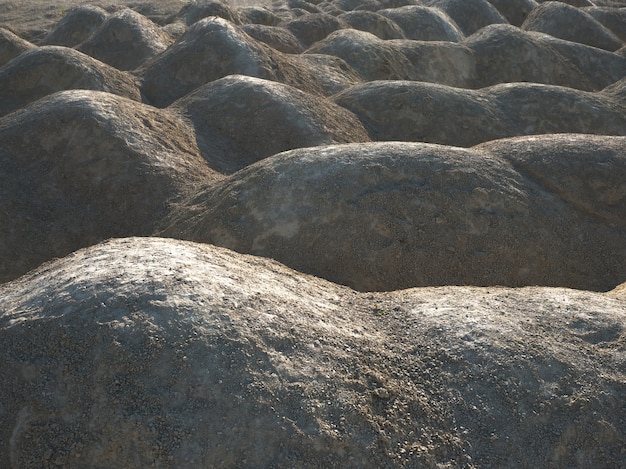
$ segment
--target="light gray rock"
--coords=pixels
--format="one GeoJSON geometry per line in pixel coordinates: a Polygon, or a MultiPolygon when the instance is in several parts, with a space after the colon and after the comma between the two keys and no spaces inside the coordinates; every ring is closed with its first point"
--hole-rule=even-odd
{"type": "Polygon", "coordinates": [[[495,459],[506,465],[540,467],[548,455],[555,464],[570,466],[581,459],[603,468],[621,460],[624,382],[625,302],[603,294],[562,289],[530,288],[526,289],[451,287],[367,295],[292,271],[273,261],[244,256],[213,246],[150,238],[112,240],[56,261],[0,289],[0,371],[1,375],[0,466],[5,467],[79,466],[84,467],[188,466],[209,467],[220,460],[235,467],[358,467],[366,469],[427,464],[481,466],[495,459]],[[408,454],[419,445],[419,454],[408,454]]]}
{"type": "Polygon", "coordinates": [[[338,18],[351,26],[352,28],[368,32],[383,40],[396,39],[404,39],[405,35],[403,30],[395,21],[375,12],[365,11],[351,11],[353,12],[344,13],[338,16],[338,18]]]}
{"type": "Polygon", "coordinates": [[[402,29],[407,39],[426,41],[445,41],[458,42],[464,40],[464,35],[454,21],[444,12],[438,8],[414,5],[402,6],[404,7],[380,10],[378,13],[396,22],[402,29]]]}
{"type": "Polygon", "coordinates": [[[44,44],[71,47],[76,46],[90,37],[93,32],[105,21],[108,15],[106,11],[98,6],[90,5],[81,5],[69,9],[68,11],[49,34],[44,39],[44,44]]]}
{"type": "Polygon", "coordinates": [[[623,42],[609,30],[583,10],[558,1],[550,1],[541,4],[530,13],[521,28],[525,30],[541,32],[558,38],[591,46],[610,51],[614,51],[623,46],[623,42]]]}
{"type": "Polygon", "coordinates": [[[548,285],[607,291],[626,278],[625,216],[626,137],[561,135],[501,140],[468,150],[460,148],[416,143],[379,143],[340,145],[294,150],[265,159],[200,192],[171,215],[163,235],[216,244],[241,252],[273,258],[291,267],[360,290],[392,290],[425,285],[548,285]]]}
{"type": "Polygon", "coordinates": [[[80,44],[77,49],[120,70],[134,70],[147,61],[157,56],[171,45],[173,40],[155,24],[144,16],[129,9],[124,9],[109,16],[101,26],[85,41],[80,44]]]}
{"type": "Polygon", "coordinates": [[[36,47],[35,45],[21,38],[6,28],[0,28],[0,67],[4,66],[8,62],[23,53],[36,47]]]}
{"type": "Polygon", "coordinates": [[[337,103],[355,113],[372,132],[373,137],[377,140],[415,141],[469,147],[484,142],[501,138],[518,136],[557,133],[572,133],[626,136],[626,98],[620,95],[623,88],[597,93],[584,92],[567,88],[547,85],[523,83],[501,84],[479,90],[469,90],[428,83],[405,81],[380,81],[358,85],[339,94],[334,98],[337,103]]]}
{"type": "Polygon", "coordinates": [[[369,142],[369,136],[356,116],[325,98],[315,97],[284,84],[243,76],[230,76],[215,81],[200,88],[175,103],[172,108],[184,113],[194,125],[200,149],[212,168],[224,173],[232,173],[262,159],[286,150],[336,143],[369,142]]]}
{"type": "Polygon", "coordinates": [[[73,49],[59,46],[44,46],[26,51],[0,69],[0,116],[6,114],[42,97],[62,90],[75,89],[88,89],[98,91],[105,91],[139,101],[141,97],[137,82],[129,75],[73,49]]]}
{"type": "Polygon", "coordinates": [[[473,34],[484,27],[493,24],[509,24],[506,20],[494,6],[486,0],[423,0],[424,4],[441,9],[456,23],[464,35],[468,36],[473,34]]]}
{"type": "Polygon", "coordinates": [[[81,90],[72,90],[54,94],[0,119],[0,206],[0,282],[19,276],[43,262],[111,237],[138,234],[149,235],[174,199],[187,193],[193,185],[222,177],[210,169],[198,151],[193,131],[184,120],[171,113],[107,93],[81,90]]]}

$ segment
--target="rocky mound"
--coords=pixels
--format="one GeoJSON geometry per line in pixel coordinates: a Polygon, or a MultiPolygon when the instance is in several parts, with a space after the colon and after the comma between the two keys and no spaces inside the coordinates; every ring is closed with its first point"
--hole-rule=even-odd
{"type": "Polygon", "coordinates": [[[261,161],[204,190],[175,211],[163,235],[215,244],[241,252],[274,258],[295,269],[361,290],[388,290],[427,285],[553,285],[595,290],[611,289],[626,277],[626,264],[623,181],[626,176],[626,138],[564,135],[495,142],[474,150],[414,143],[383,143],[321,147],[291,151],[261,161]],[[558,174],[568,174],[570,182],[559,181],[558,174]],[[518,152],[502,151],[514,145],[518,152]],[[541,165],[558,165],[549,171],[541,165]]]}
{"type": "Polygon", "coordinates": [[[173,107],[188,116],[194,125],[200,148],[212,167],[226,173],[232,173],[271,155],[291,149],[337,143],[364,142],[369,141],[369,136],[357,118],[348,111],[323,98],[315,97],[287,85],[260,79],[237,75],[217,80],[195,91],[175,103],[173,107]]]}
{"type": "Polygon", "coordinates": [[[5,28],[0,28],[0,67],[4,66],[7,63],[14,58],[36,46],[16,35],[7,29],[5,28]]]}
{"type": "Polygon", "coordinates": [[[623,46],[622,41],[590,15],[579,9],[558,1],[550,1],[541,4],[530,13],[521,28],[525,30],[542,32],[566,40],[585,44],[610,51],[614,51],[623,46]]]}
{"type": "Polygon", "coordinates": [[[465,37],[457,25],[448,15],[438,8],[432,8],[415,5],[408,5],[403,7],[380,10],[379,13],[397,23],[402,29],[406,38],[414,40],[459,42],[465,37]]]}
{"type": "Polygon", "coordinates": [[[505,19],[491,3],[486,0],[428,0],[424,2],[430,6],[434,6],[443,11],[456,23],[464,34],[468,36],[488,25],[507,23],[505,19]]]}
{"type": "Polygon", "coordinates": [[[238,74],[282,82],[314,94],[333,94],[360,80],[344,63],[335,65],[329,60],[325,60],[325,67],[321,69],[306,59],[281,53],[258,42],[234,25],[220,18],[212,17],[198,21],[170,47],[142,70],[143,82],[142,91],[155,106],[164,107],[206,83],[231,75],[238,74]]]}
{"type": "Polygon", "coordinates": [[[0,120],[0,203],[4,208],[0,214],[0,281],[11,279],[54,257],[59,257],[112,236],[149,235],[174,199],[187,193],[193,184],[218,178],[199,154],[193,133],[178,116],[107,93],[86,91],[66,91],[45,98],[0,120]]]}
{"type": "Polygon", "coordinates": [[[468,147],[486,141],[512,136],[557,133],[572,133],[626,136],[626,100],[611,93],[589,93],[562,87],[526,83],[504,84],[478,90],[469,90],[428,83],[408,81],[376,81],[356,86],[337,95],[334,101],[356,114],[371,131],[376,140],[418,141],[468,147]]]}
{"type": "Polygon", "coordinates": [[[81,5],[72,8],[68,11],[49,34],[44,39],[44,44],[71,47],[76,46],[89,38],[107,18],[107,12],[100,7],[88,5],[81,5]]]}
{"type": "Polygon", "coordinates": [[[84,89],[107,92],[140,101],[141,97],[138,87],[134,79],[122,72],[73,49],[57,46],[45,46],[26,51],[0,69],[0,116],[20,108],[35,100],[61,90],[78,89],[84,89]]]}
{"type": "Polygon", "coordinates": [[[108,17],[104,23],[86,40],[79,45],[78,49],[91,56],[120,70],[132,70],[137,68],[145,62],[163,52],[172,42],[171,38],[156,25],[145,17],[129,9],[124,9],[108,17]]]}
{"type": "Polygon", "coordinates": [[[27,469],[58,467],[228,467],[377,468],[624,467],[626,440],[626,51],[622,0],[568,0],[561,5],[537,0],[185,0],[57,0],[53,2],[0,0],[0,283],[0,438],[0,467],[27,469]]]}
{"type": "Polygon", "coordinates": [[[0,394],[0,463],[3,467],[106,466],[347,467],[565,466],[607,467],[623,459],[624,427],[626,303],[604,295],[563,289],[443,288],[366,295],[288,270],[276,263],[235,254],[223,249],[171,240],[134,238],[101,244],[46,265],[18,281],[0,287],[0,394]]]}

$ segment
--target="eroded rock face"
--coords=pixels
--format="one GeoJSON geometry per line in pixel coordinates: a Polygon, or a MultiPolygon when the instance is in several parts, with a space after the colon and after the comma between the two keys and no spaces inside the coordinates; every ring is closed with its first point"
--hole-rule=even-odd
{"type": "Polygon", "coordinates": [[[396,22],[402,29],[407,39],[430,41],[442,41],[459,42],[465,37],[454,21],[444,12],[438,8],[434,8],[415,5],[408,5],[399,8],[385,9],[379,11],[380,14],[396,22]]]}
{"type": "Polygon", "coordinates": [[[4,66],[7,63],[14,58],[27,51],[36,47],[35,45],[21,38],[7,29],[5,28],[0,28],[0,67],[4,66]]]}
{"type": "Polygon", "coordinates": [[[181,9],[175,18],[183,21],[186,25],[190,26],[205,18],[212,17],[218,17],[228,21],[234,24],[240,24],[239,14],[227,5],[219,1],[207,0],[195,0],[190,2],[181,9]]]}
{"type": "Polygon", "coordinates": [[[195,184],[220,178],[207,165],[197,148],[192,130],[177,116],[109,93],[75,90],[54,94],[0,120],[0,201],[4,209],[0,214],[0,282],[12,279],[44,262],[110,237],[138,234],[150,234],[173,200],[185,194],[195,184]]]}
{"type": "Polygon", "coordinates": [[[594,185],[575,202],[563,197],[554,172],[540,180],[521,167],[517,156],[502,151],[509,145],[524,147],[527,137],[509,142],[504,140],[472,150],[415,143],[386,143],[332,146],[290,151],[268,158],[197,194],[169,219],[165,235],[226,246],[237,251],[274,258],[296,269],[362,290],[393,290],[412,286],[456,284],[557,285],[599,290],[611,288],[626,276],[625,228],[613,218],[598,220],[599,208],[587,209],[595,198],[608,212],[625,207],[623,185],[626,164],[625,137],[580,136],[566,135],[531,138],[527,154],[539,163],[549,158],[562,161],[573,180],[584,186],[590,180],[581,166],[590,165],[607,174],[606,184],[594,185]]]}
{"type": "Polygon", "coordinates": [[[626,42],[626,8],[594,7],[590,7],[583,10],[587,13],[618,37],[621,41],[626,42]]]}
{"type": "Polygon", "coordinates": [[[531,11],[539,5],[535,0],[489,0],[489,1],[509,23],[515,26],[521,26],[531,11]]]}
{"type": "Polygon", "coordinates": [[[51,32],[44,38],[44,44],[73,47],[88,39],[91,35],[106,19],[108,15],[106,11],[97,6],[89,5],[81,5],[72,8],[68,11],[51,32]]]}
{"type": "Polygon", "coordinates": [[[550,1],[541,4],[530,13],[521,28],[525,30],[545,33],[555,37],[592,46],[610,51],[614,51],[623,46],[623,42],[594,18],[580,9],[558,1],[550,1]]]}
{"type": "Polygon", "coordinates": [[[209,466],[220,461],[233,466],[362,467],[428,466],[433,462],[452,466],[496,459],[517,466],[541,466],[548,456],[553,463],[569,467],[582,458],[596,468],[620,460],[624,441],[621,424],[626,379],[623,363],[626,302],[601,294],[563,289],[533,288],[522,289],[453,287],[411,290],[384,294],[364,294],[286,269],[276,262],[240,255],[214,246],[159,239],[133,238],[106,242],[46,265],[32,274],[0,287],[0,392],[3,397],[0,424],[0,463],[3,467],[80,466],[209,466]]]}
{"type": "Polygon", "coordinates": [[[466,36],[473,34],[485,26],[492,24],[506,24],[506,20],[493,5],[486,0],[427,0],[424,3],[442,10],[454,21],[466,36]]]}
{"type": "Polygon", "coordinates": [[[295,35],[305,49],[317,42],[325,38],[334,31],[349,27],[347,24],[331,15],[323,13],[309,14],[284,23],[281,25],[295,35]]]}
{"type": "Polygon", "coordinates": [[[122,72],[73,49],[57,46],[43,46],[26,51],[0,69],[0,115],[4,115],[40,98],[61,90],[76,89],[88,89],[98,91],[104,91],[140,101],[141,97],[137,84],[133,78],[122,72]]]}
{"type": "Polygon", "coordinates": [[[402,28],[392,19],[386,17],[381,14],[373,12],[360,10],[341,14],[338,18],[348,24],[353,28],[371,33],[383,40],[396,39],[405,39],[405,34],[402,28]]]}
{"type": "Polygon", "coordinates": [[[315,97],[284,84],[238,75],[220,79],[202,87],[175,103],[173,107],[188,116],[194,125],[200,148],[212,167],[224,173],[233,173],[259,160],[289,149],[337,143],[364,142],[369,141],[369,136],[359,120],[350,112],[323,98],[315,97]]]}
{"type": "Polygon", "coordinates": [[[290,31],[283,27],[259,25],[260,24],[249,24],[242,26],[242,30],[247,34],[258,41],[262,42],[277,50],[285,53],[296,54],[304,52],[304,48],[296,37],[290,31]]]}
{"type": "Polygon", "coordinates": [[[129,9],[124,9],[112,15],[93,33],[91,37],[78,46],[79,50],[120,70],[132,70],[137,68],[145,62],[161,53],[174,41],[155,24],[144,16],[129,9]]]}
{"type": "Polygon", "coordinates": [[[626,62],[623,57],[596,48],[559,39],[543,34],[524,31],[509,25],[490,25],[465,40],[465,45],[472,49],[476,58],[476,68],[478,77],[475,87],[482,87],[500,83],[524,81],[557,85],[588,91],[598,91],[620,79],[626,74],[626,62]]]}
{"type": "Polygon", "coordinates": [[[355,113],[371,131],[377,140],[419,141],[467,147],[491,140],[514,136],[559,133],[572,133],[626,136],[626,101],[617,89],[612,88],[605,93],[589,93],[562,87],[523,83],[503,84],[479,90],[469,90],[419,82],[401,81],[379,81],[356,86],[341,93],[334,98],[337,103],[355,113]]]}

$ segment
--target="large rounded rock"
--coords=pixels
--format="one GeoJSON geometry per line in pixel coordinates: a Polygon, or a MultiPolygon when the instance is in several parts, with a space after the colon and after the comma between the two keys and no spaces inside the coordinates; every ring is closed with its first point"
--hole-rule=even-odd
{"type": "Polygon", "coordinates": [[[79,50],[101,61],[121,70],[132,70],[137,68],[145,62],[163,52],[172,42],[171,38],[155,24],[144,16],[129,9],[124,9],[108,17],[104,23],[93,33],[91,37],[78,46],[79,50]]]}
{"type": "Polygon", "coordinates": [[[268,26],[256,24],[248,24],[241,27],[241,29],[247,34],[258,41],[262,42],[279,51],[291,54],[298,54],[303,52],[304,48],[296,37],[286,28],[274,26],[268,26]]]}
{"type": "Polygon", "coordinates": [[[371,131],[376,140],[417,141],[467,147],[498,138],[538,134],[561,133],[578,133],[626,136],[626,100],[619,96],[619,91],[610,89],[605,93],[591,93],[555,86],[520,83],[498,85],[476,91],[418,82],[398,81],[381,81],[358,85],[337,95],[334,101],[355,113],[371,131]]]}
{"type": "Polygon", "coordinates": [[[0,120],[0,206],[0,282],[17,277],[43,262],[111,237],[138,234],[149,235],[174,199],[183,195],[195,184],[218,178],[198,152],[193,132],[184,121],[173,114],[107,93],[77,90],[53,94],[0,120]]]}
{"type": "Polygon", "coordinates": [[[305,49],[317,42],[325,38],[331,33],[340,29],[348,28],[350,26],[334,16],[324,13],[308,14],[281,24],[281,26],[292,32],[298,39],[305,49]]]}
{"type": "Polygon", "coordinates": [[[325,39],[317,43],[306,52],[309,53],[319,53],[337,56],[345,61],[367,81],[375,80],[414,79],[413,65],[402,52],[387,41],[383,41],[374,35],[363,31],[348,29],[334,32],[325,39]]]}
{"type": "Polygon", "coordinates": [[[515,26],[521,26],[531,11],[539,5],[535,0],[489,0],[489,1],[509,23],[515,26]]]}
{"type": "Polygon", "coordinates": [[[603,8],[599,7],[591,7],[584,10],[587,13],[618,37],[621,41],[626,42],[626,8],[611,8],[607,7],[603,8]]]}
{"type": "Polygon", "coordinates": [[[463,88],[475,87],[478,79],[476,67],[476,58],[473,50],[463,43],[444,41],[428,41],[395,40],[386,42],[401,53],[411,62],[413,69],[411,74],[412,80],[435,83],[463,88]]]}
{"type": "Polygon", "coordinates": [[[541,4],[530,13],[521,28],[525,30],[540,32],[569,41],[576,42],[611,51],[619,49],[623,44],[621,40],[591,16],[580,9],[558,1],[550,1],[541,4]]]}
{"type": "Polygon", "coordinates": [[[193,0],[184,6],[174,18],[174,20],[182,20],[186,25],[190,26],[205,18],[212,17],[219,17],[235,24],[240,24],[240,18],[238,12],[232,9],[228,5],[216,0],[193,0]]]}
{"type": "Polygon", "coordinates": [[[129,75],[73,49],[57,46],[43,46],[23,53],[0,69],[0,115],[4,115],[42,97],[62,90],[75,89],[86,89],[98,91],[104,91],[140,101],[141,97],[137,83],[129,75]]]}
{"type": "Polygon", "coordinates": [[[44,39],[44,44],[71,47],[76,46],[90,37],[93,32],[107,19],[107,12],[98,6],[86,5],[81,5],[69,9],[62,19],[57,23],[55,27],[44,39]]]}
{"type": "Polygon", "coordinates": [[[527,32],[509,25],[490,25],[465,40],[465,45],[473,49],[476,59],[477,80],[474,87],[479,88],[499,83],[524,81],[557,85],[588,91],[598,91],[620,79],[626,75],[626,60],[618,55],[592,47],[567,41],[536,32],[527,32]]]}
{"type": "Polygon", "coordinates": [[[270,26],[277,26],[282,21],[280,17],[270,10],[264,7],[254,6],[249,6],[238,9],[242,24],[254,24],[270,26]]]}
{"type": "Polygon", "coordinates": [[[626,230],[623,213],[626,195],[622,188],[626,173],[626,138],[566,135],[502,140],[475,150],[415,143],[354,144],[295,150],[268,158],[199,193],[172,215],[163,234],[225,246],[238,251],[274,258],[291,267],[361,290],[392,290],[423,285],[556,285],[599,290],[612,288],[626,277],[626,230]],[[548,171],[541,178],[530,169],[543,167],[548,171]],[[524,148],[528,140],[528,151],[505,151],[509,148],[524,148]],[[569,174],[564,182],[560,174],[569,174]],[[577,194],[576,187],[586,188],[577,194]]]}
{"type": "Polygon", "coordinates": [[[285,54],[255,40],[236,26],[220,18],[211,17],[200,20],[155,60],[141,69],[139,73],[143,76],[142,90],[152,104],[161,107],[165,107],[202,85],[226,76],[238,74],[281,82],[317,95],[333,95],[361,78],[343,62],[333,64],[328,59],[321,70],[312,63],[310,58],[303,58],[297,55],[285,54]]]}
{"type": "Polygon", "coordinates": [[[475,91],[429,83],[408,81],[376,81],[353,87],[337,95],[334,101],[356,114],[372,132],[373,137],[377,140],[426,142],[467,147],[486,141],[511,135],[507,115],[500,110],[497,101],[490,101],[487,96],[475,91]]]}
{"type": "Polygon", "coordinates": [[[468,36],[488,25],[495,24],[502,24],[507,23],[506,19],[501,15],[497,9],[486,0],[425,0],[424,3],[430,6],[438,8],[445,12],[458,26],[464,35],[468,36]]]}
{"type": "Polygon", "coordinates": [[[212,167],[226,173],[232,173],[259,160],[283,151],[297,148],[337,143],[364,142],[369,141],[369,136],[357,118],[348,111],[323,98],[315,97],[284,84],[243,76],[231,76],[213,82],[202,87],[178,101],[172,106],[189,117],[195,127],[200,148],[212,167]]]}
{"type": "Polygon", "coordinates": [[[383,40],[396,39],[404,39],[405,35],[403,30],[395,21],[375,12],[365,11],[351,11],[353,12],[344,13],[338,16],[338,18],[351,26],[352,28],[368,32],[383,40]]]}
{"type": "Polygon", "coordinates": [[[32,274],[0,288],[0,395],[0,463],[1,467],[94,466],[259,467],[380,467],[489,466],[495,460],[507,466],[542,466],[547,460],[568,467],[583,459],[593,467],[610,467],[622,460],[625,381],[623,332],[626,328],[624,302],[602,294],[561,289],[531,288],[524,289],[452,287],[365,295],[290,270],[274,262],[241,255],[212,246],[149,237],[109,241],[48,264],[32,274]]]}
{"type": "Polygon", "coordinates": [[[4,66],[7,63],[14,58],[27,51],[36,47],[35,45],[21,38],[12,32],[5,28],[0,28],[0,67],[4,66]]]}
{"type": "Polygon", "coordinates": [[[415,5],[402,6],[404,7],[380,10],[378,13],[396,22],[402,29],[407,39],[430,41],[445,41],[458,42],[464,39],[464,35],[454,21],[445,13],[441,9],[415,5]]]}

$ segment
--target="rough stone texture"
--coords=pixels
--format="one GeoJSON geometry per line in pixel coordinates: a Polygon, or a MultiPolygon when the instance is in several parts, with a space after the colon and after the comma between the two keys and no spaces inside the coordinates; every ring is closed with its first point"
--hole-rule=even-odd
{"type": "Polygon", "coordinates": [[[183,21],[186,25],[190,26],[204,18],[213,17],[219,17],[235,24],[240,24],[241,22],[238,12],[236,11],[226,4],[219,1],[205,0],[194,0],[184,5],[175,18],[183,21]]]}
{"type": "Polygon", "coordinates": [[[344,63],[332,65],[327,59],[323,73],[310,62],[311,59],[282,53],[254,40],[239,28],[220,18],[207,18],[197,22],[179,39],[156,59],[139,71],[143,78],[142,91],[153,105],[165,107],[197,88],[207,83],[229,75],[239,74],[282,82],[311,93],[321,95],[334,94],[361,79],[344,63]]]}
{"type": "Polygon", "coordinates": [[[309,49],[306,53],[317,53],[333,55],[342,58],[367,81],[376,80],[412,79],[414,75],[413,66],[406,56],[397,48],[390,44],[367,32],[350,29],[344,29],[331,34],[325,39],[317,43],[309,49]]]}
{"type": "Polygon", "coordinates": [[[497,85],[479,90],[468,90],[428,83],[404,81],[380,81],[358,85],[341,93],[334,98],[337,103],[355,113],[371,131],[376,140],[417,141],[467,147],[491,140],[513,136],[556,133],[572,133],[626,136],[626,99],[616,87],[601,93],[592,93],[548,85],[518,83],[497,85]]]}
{"type": "Polygon", "coordinates": [[[458,42],[464,39],[464,35],[454,21],[444,12],[437,8],[414,5],[408,5],[400,8],[384,9],[379,11],[380,14],[395,21],[402,29],[407,39],[430,41],[445,41],[458,42]]]}
{"type": "Polygon", "coordinates": [[[72,8],[66,13],[56,26],[44,39],[44,44],[71,47],[76,46],[90,37],[93,32],[107,19],[107,12],[100,7],[89,5],[81,5],[72,8]]]}
{"type": "Polygon", "coordinates": [[[225,173],[232,173],[259,160],[286,150],[336,143],[369,142],[369,136],[355,115],[326,99],[313,96],[283,84],[244,76],[230,76],[208,84],[176,102],[173,107],[188,116],[195,128],[200,149],[207,159],[211,167],[225,173]]]}
{"type": "Polygon", "coordinates": [[[477,83],[473,86],[478,88],[499,83],[524,81],[557,85],[588,91],[597,91],[626,76],[626,60],[618,55],[592,47],[559,39],[540,33],[523,31],[510,25],[490,25],[465,40],[465,45],[472,49],[476,58],[477,83]]]}
{"type": "Polygon", "coordinates": [[[583,10],[587,13],[618,37],[622,42],[626,42],[626,8],[611,8],[591,7],[583,10]]]}
{"type": "Polygon", "coordinates": [[[580,9],[557,1],[544,2],[531,12],[521,27],[523,30],[542,32],[566,40],[580,43],[607,50],[614,51],[623,46],[623,42],[609,30],[591,16],[580,9]]]}
{"type": "Polygon", "coordinates": [[[7,63],[14,58],[27,51],[37,46],[21,38],[12,32],[5,28],[0,28],[0,67],[4,66],[7,63]]]}
{"type": "Polygon", "coordinates": [[[351,26],[352,28],[368,32],[383,40],[396,39],[404,39],[405,35],[403,29],[393,20],[375,12],[365,11],[351,11],[353,12],[344,13],[338,16],[338,18],[351,26]]]}
{"type": "Polygon", "coordinates": [[[441,9],[456,23],[465,36],[469,36],[487,25],[507,23],[506,19],[486,0],[426,0],[422,3],[441,9]]]}
{"type": "Polygon", "coordinates": [[[539,5],[535,0],[488,0],[510,24],[520,27],[530,12],[539,5]]]}
{"type": "Polygon", "coordinates": [[[424,41],[394,40],[386,43],[399,51],[410,61],[413,67],[411,75],[413,80],[426,82],[437,83],[464,88],[471,87],[480,87],[476,67],[476,57],[474,51],[463,43],[458,43],[446,41],[424,41]]]}
{"type": "Polygon", "coordinates": [[[94,59],[82,53],[72,49],[59,46],[43,46],[23,53],[0,69],[0,116],[6,114],[42,97],[62,90],[75,89],[87,89],[99,91],[104,91],[140,101],[141,97],[137,84],[129,75],[94,59]]]}
{"type": "Polygon", "coordinates": [[[267,8],[256,6],[251,6],[238,9],[239,16],[243,24],[249,23],[250,24],[256,24],[270,26],[276,26],[282,21],[279,16],[267,8]]]}
{"type": "Polygon", "coordinates": [[[93,33],[91,37],[77,46],[79,50],[101,61],[121,70],[132,70],[137,68],[145,62],[161,53],[174,41],[155,24],[142,15],[129,9],[124,9],[108,17],[104,23],[93,33]]]}
{"type": "Polygon", "coordinates": [[[0,287],[0,391],[2,398],[0,429],[0,466],[22,468],[58,466],[271,467],[450,467],[511,466],[606,467],[622,460],[624,400],[625,302],[601,294],[549,288],[522,289],[453,287],[411,290],[384,294],[363,294],[294,272],[276,263],[237,254],[216,247],[159,239],[134,238],[107,242],[46,265],[18,281],[0,287]]]}
{"type": "Polygon", "coordinates": [[[323,13],[317,14],[311,14],[303,16],[281,24],[281,26],[293,33],[298,39],[305,49],[317,42],[325,38],[334,31],[350,27],[339,19],[333,16],[323,13]]]}
{"type": "Polygon", "coordinates": [[[215,244],[242,252],[274,258],[293,268],[362,290],[390,290],[423,285],[550,285],[599,290],[612,288],[626,277],[625,214],[626,137],[579,136],[566,135],[500,140],[474,150],[415,143],[385,143],[344,145],[295,150],[263,160],[198,193],[173,214],[163,235],[215,244]],[[569,195],[575,185],[586,188],[577,199],[569,195]],[[531,168],[545,167],[546,175],[539,178],[531,168]],[[559,180],[558,173],[570,175],[566,184],[559,180]]]}
{"type": "Polygon", "coordinates": [[[277,50],[285,53],[296,54],[304,52],[304,48],[296,37],[288,30],[282,27],[270,26],[255,24],[249,24],[242,26],[242,30],[251,37],[259,41],[264,43],[277,50]]]}
{"type": "Polygon", "coordinates": [[[185,194],[196,184],[216,179],[218,175],[210,170],[198,151],[193,133],[183,120],[170,113],[107,93],[77,90],[58,93],[41,100],[0,120],[0,207],[0,282],[12,279],[44,262],[113,236],[149,235],[172,200],[185,194]]]}

